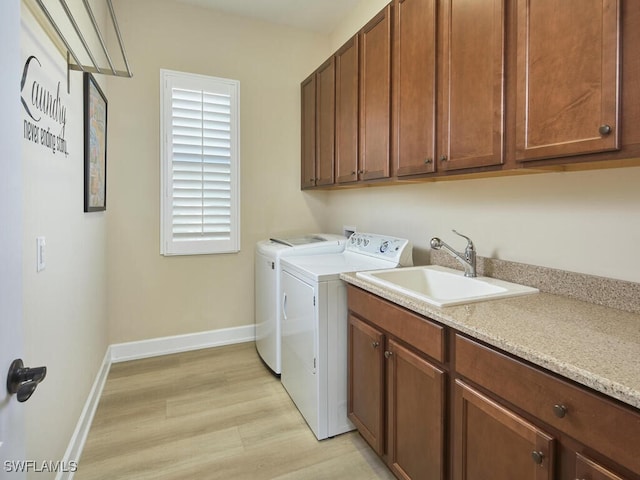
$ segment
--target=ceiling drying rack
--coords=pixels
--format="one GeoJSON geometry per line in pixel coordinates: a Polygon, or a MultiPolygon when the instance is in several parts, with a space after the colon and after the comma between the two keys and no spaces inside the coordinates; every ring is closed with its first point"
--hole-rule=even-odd
{"type": "MultiPolygon", "coordinates": [[[[101,48],[109,67],[100,66],[89,46],[86,36],[81,30],[66,0],[58,0],[79,41],[82,45],[83,50],[90,59],[90,64],[84,64],[74,50],[69,40],[64,34],[50,11],[45,5],[43,0],[35,0],[41,11],[66,49],[68,71],[71,70],[129,78],[133,76],[128,61],[113,5],[111,0],[105,0],[108,8],[113,28],[115,32],[125,68],[124,70],[115,67],[105,42],[105,38],[88,0],[82,0],[88,17],[95,33],[95,37],[101,48]],[[71,62],[72,57],[75,63],[71,62]]],[[[64,51],[60,49],[64,56],[64,51]]]]}

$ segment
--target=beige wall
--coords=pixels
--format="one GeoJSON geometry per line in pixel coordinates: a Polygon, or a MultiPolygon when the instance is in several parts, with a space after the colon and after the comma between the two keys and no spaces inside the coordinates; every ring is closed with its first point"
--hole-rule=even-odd
{"type": "Polygon", "coordinates": [[[327,37],[240,18],[165,0],[118,0],[115,4],[134,74],[134,78],[110,81],[109,200],[108,239],[109,342],[114,343],[252,324],[254,320],[253,303],[253,250],[256,242],[274,233],[317,230],[319,226],[312,213],[313,206],[323,204],[323,195],[305,196],[299,190],[300,160],[300,123],[299,82],[321,62],[328,51],[327,37]],[[241,86],[241,252],[237,254],[181,257],[162,257],[159,253],[159,72],[161,68],[238,79],[241,86]]]}
{"type": "MultiPolygon", "coordinates": [[[[640,261],[635,254],[640,240],[640,168],[619,169],[569,173],[552,173],[515,177],[454,181],[340,191],[332,191],[328,194],[311,192],[304,194],[309,200],[318,198],[327,202],[313,211],[315,217],[322,217],[322,230],[341,231],[343,225],[356,226],[359,230],[386,233],[409,238],[416,247],[414,258],[419,265],[429,261],[428,241],[433,236],[438,236],[455,247],[463,248],[466,243],[451,232],[452,227],[472,237],[476,244],[479,255],[632,281],[640,282],[640,261]]],[[[334,31],[329,40],[334,51],[388,2],[377,0],[363,0],[334,31]]]]}
{"type": "MultiPolygon", "coordinates": [[[[21,44],[21,59],[23,63],[29,55],[36,55],[43,67],[33,66],[34,75],[29,74],[23,95],[28,102],[32,82],[35,78],[45,88],[55,93],[56,84],[60,82],[62,104],[67,108],[66,137],[69,155],[54,153],[38,144],[22,140],[22,162],[24,171],[23,289],[25,345],[24,360],[28,366],[46,365],[48,369],[46,378],[25,406],[27,458],[38,462],[61,460],[63,456],[105,353],[107,344],[106,291],[106,212],[83,213],[83,93],[82,75],[76,71],[71,74],[71,93],[66,93],[67,79],[66,59],[53,46],[23,2],[21,14],[22,29],[21,44]],[[36,236],[46,236],[46,269],[36,274],[36,236]]],[[[45,116],[38,125],[55,127],[55,122],[48,122],[45,116]]],[[[32,474],[38,478],[53,478],[54,474],[32,474]]],[[[21,107],[20,124],[27,117],[21,107]]],[[[97,81],[105,86],[103,76],[97,81]]]]}
{"type": "MultiPolygon", "coordinates": [[[[32,365],[47,364],[49,375],[27,406],[27,451],[29,459],[52,460],[61,458],[108,344],[250,324],[253,320],[253,248],[256,241],[271,234],[317,230],[341,233],[343,225],[355,225],[359,230],[387,233],[412,239],[416,247],[416,263],[428,262],[428,239],[436,235],[456,246],[464,245],[449,230],[455,228],[473,237],[481,255],[640,282],[640,264],[633,254],[640,241],[640,168],[445,182],[327,192],[300,192],[299,187],[300,161],[299,82],[384,6],[385,1],[365,0],[328,37],[242,19],[163,0],[117,0],[115,4],[134,74],[134,79],[97,78],[109,97],[108,212],[82,214],[81,76],[73,72],[68,139],[72,153],[66,158],[28,147],[23,150],[24,180],[24,298],[25,360],[32,365]],[[241,81],[242,251],[235,255],[178,257],[164,258],[159,253],[159,68],[234,78],[241,81]],[[47,270],[35,273],[35,236],[47,236],[47,270]]],[[[65,78],[64,60],[48,46],[45,36],[35,35],[57,65],[56,77],[65,78]]],[[[23,23],[31,24],[30,15],[23,10],[23,23]]]]}

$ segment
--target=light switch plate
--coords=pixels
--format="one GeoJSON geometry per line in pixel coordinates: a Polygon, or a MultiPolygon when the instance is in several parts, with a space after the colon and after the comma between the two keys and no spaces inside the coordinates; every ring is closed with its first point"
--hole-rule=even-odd
{"type": "Polygon", "coordinates": [[[46,237],[37,237],[37,272],[44,270],[46,266],[45,257],[46,237]]]}

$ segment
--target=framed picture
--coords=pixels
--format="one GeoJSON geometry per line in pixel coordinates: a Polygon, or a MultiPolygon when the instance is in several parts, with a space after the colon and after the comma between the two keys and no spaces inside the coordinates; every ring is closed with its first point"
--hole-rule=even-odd
{"type": "Polygon", "coordinates": [[[91,73],[84,72],[84,88],[84,212],[102,211],[106,209],[106,181],[107,153],[106,149],[107,143],[107,99],[91,73]]]}

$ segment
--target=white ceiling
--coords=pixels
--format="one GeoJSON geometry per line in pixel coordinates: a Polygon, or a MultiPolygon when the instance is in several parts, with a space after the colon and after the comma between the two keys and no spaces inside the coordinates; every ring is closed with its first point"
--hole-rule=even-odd
{"type": "Polygon", "coordinates": [[[327,34],[335,28],[343,16],[355,7],[359,0],[177,0],[181,2],[222,11],[241,16],[249,17],[277,24],[286,25],[327,34]]]}

